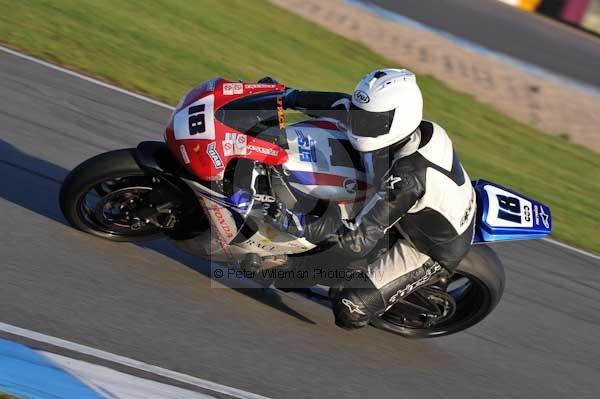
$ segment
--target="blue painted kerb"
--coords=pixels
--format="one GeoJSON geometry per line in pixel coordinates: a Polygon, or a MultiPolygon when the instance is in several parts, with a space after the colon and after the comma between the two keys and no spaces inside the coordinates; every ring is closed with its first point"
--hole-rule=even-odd
{"type": "Polygon", "coordinates": [[[0,339],[0,392],[8,393],[23,399],[63,399],[67,398],[88,399],[98,399],[102,398],[99,394],[51,362],[42,355],[27,347],[12,341],[0,339]]]}

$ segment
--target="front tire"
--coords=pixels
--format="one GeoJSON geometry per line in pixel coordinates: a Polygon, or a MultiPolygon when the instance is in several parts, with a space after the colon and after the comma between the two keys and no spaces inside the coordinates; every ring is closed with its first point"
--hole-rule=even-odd
{"type": "Polygon", "coordinates": [[[419,311],[415,311],[405,303],[396,304],[381,316],[371,321],[375,327],[384,330],[409,338],[429,338],[452,334],[466,329],[476,324],[489,315],[499,302],[503,293],[505,282],[504,270],[498,257],[492,249],[484,245],[478,245],[473,247],[469,253],[459,265],[446,289],[442,290],[436,287],[424,287],[417,290],[405,299],[409,302],[418,303],[415,298],[422,300],[433,297],[438,301],[432,307],[439,306],[441,315],[438,321],[426,319],[425,313],[419,315],[419,311]],[[443,309],[449,313],[444,318],[443,309]],[[444,297],[450,304],[443,304],[444,297]],[[406,316],[412,313],[413,320],[406,316]]]}
{"type": "Polygon", "coordinates": [[[122,149],[101,154],[87,160],[71,171],[62,184],[59,200],[61,210],[66,219],[73,227],[96,236],[113,241],[130,242],[158,239],[162,236],[162,228],[153,225],[129,224],[124,216],[112,214],[112,209],[106,210],[109,217],[115,216],[108,222],[104,214],[106,206],[113,206],[121,200],[131,208],[131,204],[139,206],[152,190],[152,177],[147,175],[136,162],[135,155],[135,149],[122,149]],[[110,196],[113,202],[103,207],[88,205],[90,195],[94,195],[102,200],[110,196]]]}

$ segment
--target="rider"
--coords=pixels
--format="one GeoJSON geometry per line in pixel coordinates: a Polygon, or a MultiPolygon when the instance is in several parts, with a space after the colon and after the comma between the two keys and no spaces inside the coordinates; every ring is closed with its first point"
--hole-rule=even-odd
{"type": "Polygon", "coordinates": [[[371,160],[377,192],[353,221],[343,220],[338,206],[332,206],[320,217],[295,215],[278,203],[269,211],[269,218],[272,223],[314,243],[331,240],[346,253],[363,257],[374,249],[391,227],[397,228],[405,239],[397,241],[366,267],[366,276],[345,283],[332,300],[336,324],[345,328],[358,328],[366,325],[373,317],[381,315],[386,309],[445,270],[453,272],[470,249],[474,228],[476,201],[469,177],[463,168],[444,129],[432,122],[422,120],[423,99],[414,74],[408,70],[392,69],[378,69],[366,75],[358,84],[352,96],[341,93],[301,91],[287,88],[283,102],[284,107],[298,110],[312,116],[332,117],[341,121],[347,128],[350,142],[355,149],[371,160]]]}

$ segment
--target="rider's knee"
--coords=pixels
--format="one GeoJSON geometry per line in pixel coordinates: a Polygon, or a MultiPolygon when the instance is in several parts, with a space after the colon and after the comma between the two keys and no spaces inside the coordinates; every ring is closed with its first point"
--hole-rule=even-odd
{"type": "Polygon", "coordinates": [[[380,314],[385,308],[384,300],[379,290],[373,286],[369,288],[345,288],[340,291],[333,300],[333,309],[336,325],[346,329],[356,329],[366,326],[372,318],[380,314]]]}

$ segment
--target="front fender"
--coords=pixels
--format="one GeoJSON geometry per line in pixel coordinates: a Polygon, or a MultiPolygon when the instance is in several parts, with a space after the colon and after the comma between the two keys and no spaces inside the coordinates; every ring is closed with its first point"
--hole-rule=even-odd
{"type": "Polygon", "coordinates": [[[141,168],[153,174],[165,174],[180,175],[187,172],[173,155],[164,142],[154,141],[143,141],[137,145],[135,155],[136,161],[141,168]]]}

